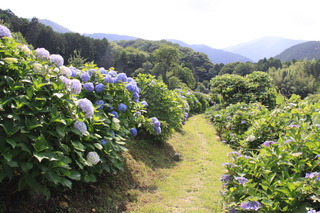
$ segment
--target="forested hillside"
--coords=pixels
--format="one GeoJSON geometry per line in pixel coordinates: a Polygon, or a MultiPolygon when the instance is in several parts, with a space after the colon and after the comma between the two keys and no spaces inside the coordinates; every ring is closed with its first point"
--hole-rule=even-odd
{"type": "Polygon", "coordinates": [[[308,42],[307,42],[295,45],[285,50],[275,57],[276,58],[281,60],[282,61],[300,60],[304,60],[304,59],[308,60],[315,59],[320,59],[320,41],[310,41],[308,42]]]}

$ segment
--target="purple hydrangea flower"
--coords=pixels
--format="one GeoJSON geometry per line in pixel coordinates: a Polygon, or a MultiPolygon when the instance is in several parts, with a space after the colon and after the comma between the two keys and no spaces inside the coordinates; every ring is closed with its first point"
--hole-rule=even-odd
{"type": "Polygon", "coordinates": [[[123,111],[123,112],[127,110],[127,106],[125,104],[121,103],[118,105],[118,109],[119,111],[123,111]]]}
{"type": "Polygon", "coordinates": [[[241,121],[241,124],[246,124],[246,121],[241,121]]]}
{"type": "Polygon", "coordinates": [[[71,94],[79,94],[81,91],[82,87],[81,82],[77,79],[72,79],[71,81],[70,79],[70,84],[71,94]]]}
{"type": "Polygon", "coordinates": [[[289,125],[290,128],[299,128],[301,126],[297,125],[289,125]]]}
{"type": "Polygon", "coordinates": [[[83,88],[89,92],[93,92],[94,91],[94,87],[93,83],[89,82],[88,82],[84,84],[83,87],[83,88]]]}
{"type": "Polygon", "coordinates": [[[90,75],[86,72],[82,74],[81,77],[80,77],[83,82],[85,82],[90,80],[90,75]]]}
{"type": "Polygon", "coordinates": [[[8,37],[12,37],[10,30],[6,27],[2,25],[0,25],[0,38],[8,37]]]}
{"type": "Polygon", "coordinates": [[[155,129],[156,134],[161,134],[161,127],[160,126],[158,127],[153,128],[155,129]]]}
{"type": "Polygon", "coordinates": [[[78,72],[77,71],[75,68],[70,68],[71,72],[71,77],[76,77],[78,72]]]}
{"type": "Polygon", "coordinates": [[[95,90],[99,93],[103,92],[104,90],[104,85],[101,83],[100,83],[95,86],[95,90]]]}
{"type": "Polygon", "coordinates": [[[133,82],[134,82],[134,79],[130,77],[128,77],[127,80],[128,83],[133,82]]]}
{"type": "Polygon", "coordinates": [[[143,106],[144,107],[148,107],[148,103],[146,101],[142,101],[140,102],[143,106]]]}
{"type": "Polygon", "coordinates": [[[126,82],[127,80],[127,75],[124,73],[119,73],[117,76],[117,82],[126,82]]]}
{"type": "Polygon", "coordinates": [[[104,101],[102,100],[98,100],[95,102],[96,103],[94,104],[99,106],[98,109],[103,109],[104,105],[104,101]]]}
{"type": "Polygon", "coordinates": [[[118,118],[118,113],[116,111],[112,111],[111,114],[113,114],[115,118],[118,118]]]}
{"type": "Polygon", "coordinates": [[[107,74],[109,73],[105,70],[106,69],[102,67],[99,69],[101,74],[107,74]]]}
{"type": "Polygon", "coordinates": [[[131,128],[130,131],[131,135],[136,136],[137,134],[137,129],[135,128],[131,128]]]}
{"type": "Polygon", "coordinates": [[[87,132],[87,127],[85,123],[81,121],[76,121],[73,126],[74,126],[74,128],[81,132],[82,136],[83,135],[87,132]]]}
{"type": "Polygon", "coordinates": [[[155,128],[160,127],[161,123],[160,122],[156,117],[152,117],[150,120],[153,125],[155,128]]]}
{"type": "Polygon", "coordinates": [[[132,95],[134,99],[139,99],[140,96],[139,95],[137,92],[134,92],[132,95]]]}
{"type": "Polygon", "coordinates": [[[70,80],[64,76],[60,76],[59,78],[67,87],[70,83],[70,80]]]}
{"type": "Polygon", "coordinates": [[[96,74],[96,70],[94,69],[89,69],[88,72],[88,73],[91,77],[95,72],[96,74]]]}
{"type": "Polygon", "coordinates": [[[38,58],[43,59],[49,59],[50,55],[49,51],[44,48],[38,48],[34,51],[36,51],[36,54],[38,58]]]}
{"type": "Polygon", "coordinates": [[[262,145],[266,147],[268,147],[272,145],[273,144],[277,144],[277,142],[271,141],[265,141],[262,145]]]}
{"type": "Polygon", "coordinates": [[[62,56],[58,54],[52,54],[50,57],[50,62],[55,64],[55,65],[59,67],[63,65],[64,64],[64,60],[62,56]]]}
{"type": "Polygon", "coordinates": [[[225,175],[222,175],[220,179],[222,182],[226,182],[230,181],[231,176],[227,174],[223,174],[225,175]]]}
{"type": "Polygon", "coordinates": [[[320,173],[318,172],[313,172],[311,173],[306,173],[305,178],[315,178],[320,177],[320,173]]]}
{"type": "Polygon", "coordinates": [[[244,177],[235,177],[236,180],[242,185],[244,185],[247,181],[248,183],[248,179],[244,177]]]}
{"type": "Polygon", "coordinates": [[[252,210],[257,211],[261,206],[261,204],[259,202],[255,201],[247,201],[249,202],[245,202],[241,203],[241,208],[244,210],[252,210]]]}
{"type": "Polygon", "coordinates": [[[115,78],[111,78],[111,82],[109,83],[117,83],[117,78],[113,77],[115,78]]]}
{"type": "Polygon", "coordinates": [[[93,113],[94,115],[94,110],[93,105],[91,101],[85,98],[84,99],[80,99],[78,102],[78,105],[85,114],[86,117],[88,118],[92,117],[93,113]]]}

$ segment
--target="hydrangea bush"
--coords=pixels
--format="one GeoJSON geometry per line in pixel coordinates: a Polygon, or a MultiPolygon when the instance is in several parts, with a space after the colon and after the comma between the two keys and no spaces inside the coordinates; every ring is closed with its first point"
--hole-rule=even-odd
{"type": "MultiPolygon", "coordinates": [[[[300,100],[299,96],[293,95],[290,100],[284,101],[276,108],[257,119],[252,121],[252,124],[242,137],[234,139],[236,143],[242,145],[241,149],[237,152],[230,153],[231,158],[231,162],[225,163],[226,168],[226,172],[221,178],[224,188],[225,209],[230,212],[247,212],[251,211],[262,212],[316,212],[320,210],[320,160],[320,105],[319,101],[300,100]]],[[[220,113],[215,119],[226,118],[229,114],[220,113]]]]}
{"type": "Polygon", "coordinates": [[[127,88],[127,84],[136,85],[133,79],[127,78],[124,73],[119,74],[112,69],[108,71],[89,65],[83,70],[63,66],[63,58],[58,55],[52,55],[46,50],[40,47],[33,52],[17,43],[5,31],[1,34],[0,45],[0,132],[0,182],[4,183],[16,180],[19,190],[26,189],[39,193],[49,195],[49,185],[60,185],[71,187],[73,180],[89,182],[95,181],[96,175],[105,172],[112,172],[122,169],[121,151],[125,150],[124,141],[129,135],[136,136],[138,132],[133,130],[144,124],[145,103],[141,104],[139,100],[139,87],[135,88],[135,96],[127,88]]]}
{"type": "MultiPolygon", "coordinates": [[[[141,90],[140,92],[140,96],[143,100],[147,100],[147,112],[145,116],[149,122],[147,122],[143,128],[142,126],[144,137],[148,137],[152,136],[156,140],[162,141],[172,135],[175,130],[181,128],[184,120],[187,104],[186,100],[180,96],[180,94],[176,91],[169,90],[165,84],[157,80],[154,76],[142,74],[139,74],[136,80],[137,84],[141,90]]],[[[130,86],[129,90],[135,92],[130,86]]]]}

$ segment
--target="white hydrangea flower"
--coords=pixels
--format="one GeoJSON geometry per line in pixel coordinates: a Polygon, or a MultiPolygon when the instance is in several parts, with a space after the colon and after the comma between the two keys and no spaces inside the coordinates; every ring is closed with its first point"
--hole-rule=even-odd
{"type": "Polygon", "coordinates": [[[97,153],[92,151],[93,152],[89,152],[87,155],[87,161],[94,165],[95,165],[100,162],[100,158],[98,154],[97,153]]]}
{"type": "Polygon", "coordinates": [[[58,69],[60,69],[60,74],[64,75],[68,77],[70,77],[72,75],[72,71],[67,67],[66,66],[62,66],[58,69]]]}
{"type": "Polygon", "coordinates": [[[84,135],[85,135],[87,131],[87,127],[85,123],[81,121],[76,121],[74,124],[74,128],[81,132],[83,136],[84,135]]]}
{"type": "Polygon", "coordinates": [[[92,117],[92,116],[94,113],[94,108],[92,102],[86,98],[85,98],[78,100],[78,105],[85,114],[86,117],[88,118],[92,117]]]}

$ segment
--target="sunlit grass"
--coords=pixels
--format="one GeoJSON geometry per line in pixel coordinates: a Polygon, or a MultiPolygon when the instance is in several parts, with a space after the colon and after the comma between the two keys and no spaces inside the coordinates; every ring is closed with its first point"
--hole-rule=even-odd
{"type": "Polygon", "coordinates": [[[182,131],[177,133],[167,142],[175,152],[180,153],[182,161],[177,162],[174,166],[167,168],[161,168],[157,169],[157,174],[163,178],[159,179],[154,179],[153,183],[155,190],[139,193],[138,198],[136,203],[129,204],[131,211],[140,212],[221,212],[221,185],[220,178],[224,171],[223,163],[228,161],[227,153],[232,151],[229,147],[217,141],[213,126],[205,120],[201,115],[197,115],[190,118],[182,131]]]}

